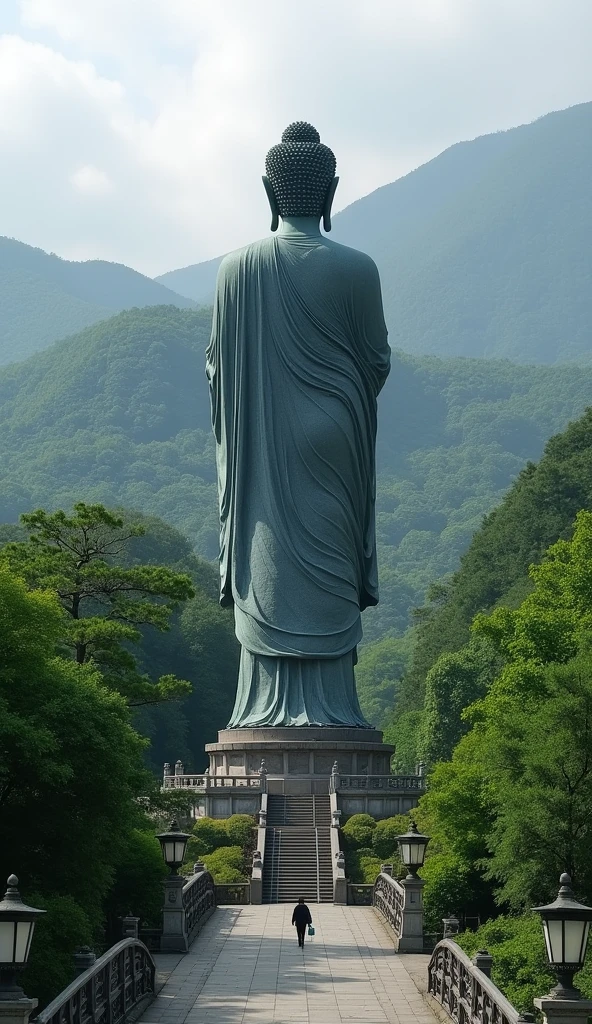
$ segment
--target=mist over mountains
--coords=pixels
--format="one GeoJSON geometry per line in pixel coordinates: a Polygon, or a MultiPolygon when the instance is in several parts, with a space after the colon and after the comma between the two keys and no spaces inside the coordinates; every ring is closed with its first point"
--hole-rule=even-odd
{"type": "Polygon", "coordinates": [[[10,238],[0,237],[0,365],[24,358],[47,347],[57,340],[107,318],[126,308],[168,303],[183,308],[195,308],[195,303],[191,299],[177,294],[155,281],[123,265],[99,260],[80,262],[65,260],[10,238]]]}
{"type": "MultiPolygon", "coordinates": [[[[417,170],[355,202],[334,217],[333,239],[370,253],[379,267],[391,345],[409,353],[510,359],[519,363],[551,363],[592,360],[592,196],[588,185],[592,160],[592,102],[544,116],[530,124],[454,145],[417,170]]],[[[157,280],[199,302],[211,301],[218,259],[164,274],[157,280]]]]}

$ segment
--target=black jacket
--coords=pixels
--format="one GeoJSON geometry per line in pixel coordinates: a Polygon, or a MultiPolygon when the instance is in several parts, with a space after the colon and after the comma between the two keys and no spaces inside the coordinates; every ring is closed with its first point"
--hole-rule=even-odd
{"type": "Polygon", "coordinates": [[[303,928],[307,925],[312,924],[312,919],[310,911],[306,904],[298,904],[293,911],[292,920],[292,925],[296,924],[297,928],[303,928]]]}

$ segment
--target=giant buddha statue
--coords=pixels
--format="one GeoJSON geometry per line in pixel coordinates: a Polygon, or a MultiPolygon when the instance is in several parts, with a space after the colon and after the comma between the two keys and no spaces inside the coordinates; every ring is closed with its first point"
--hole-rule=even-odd
{"type": "Polygon", "coordinates": [[[378,601],[375,531],[375,444],[378,394],[388,374],[390,358],[377,267],[367,255],[329,240],[319,229],[331,230],[331,207],[337,184],[335,157],[311,125],[298,121],[284,131],[281,142],[269,151],[263,180],[272,211],[271,235],[225,257],[218,273],[212,333],[206,356],[216,445],[221,531],[221,604],[234,607],[236,633],[241,649],[238,690],[229,728],[280,726],[340,726],[368,728],[358,703],[354,675],[357,646],[362,637],[361,612],[378,601]]]}

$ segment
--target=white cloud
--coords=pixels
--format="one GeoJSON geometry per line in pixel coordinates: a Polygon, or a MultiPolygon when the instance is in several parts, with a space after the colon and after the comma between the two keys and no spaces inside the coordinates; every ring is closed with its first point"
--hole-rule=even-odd
{"type": "Polygon", "coordinates": [[[0,37],[0,188],[12,200],[1,230],[67,256],[112,258],[154,273],[206,258],[265,233],[268,221],[260,180],[265,152],[291,120],[305,118],[317,124],[325,141],[335,149],[341,181],[338,195],[341,206],[410,169],[457,140],[527,121],[549,110],[592,98],[592,70],[586,49],[592,28],[590,0],[521,0],[411,0],[269,0],[27,0],[21,0],[19,33],[0,37]]]}
{"type": "Polygon", "coordinates": [[[70,181],[75,188],[82,194],[90,196],[102,196],[110,193],[113,189],[113,183],[107,174],[102,170],[92,165],[87,164],[80,167],[70,175],[70,181]]]}

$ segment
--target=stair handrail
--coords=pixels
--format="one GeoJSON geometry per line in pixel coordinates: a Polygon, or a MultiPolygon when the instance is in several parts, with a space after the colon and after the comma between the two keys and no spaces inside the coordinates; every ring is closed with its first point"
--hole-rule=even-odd
{"type": "Polygon", "coordinates": [[[318,828],[314,827],[315,837],[316,861],[317,889],[317,903],[321,903],[320,894],[320,874],[319,851],[318,828]]]}
{"type": "Polygon", "coordinates": [[[57,1024],[65,1020],[75,1020],[80,1024],[93,1024],[107,1020],[112,1024],[125,1020],[134,1008],[153,999],[155,992],[155,963],[145,944],[138,939],[127,938],[114,945],[65,989],[37,1016],[32,1024],[57,1024]]]}
{"type": "Polygon", "coordinates": [[[276,904],[279,900],[279,879],[281,855],[281,841],[282,835],[281,830],[276,829],[274,832],[274,853],[276,853],[275,875],[276,895],[276,904]]]}
{"type": "Polygon", "coordinates": [[[252,905],[260,905],[262,902],[262,894],[266,839],[267,821],[268,797],[267,791],[261,792],[261,802],[258,817],[258,825],[257,832],[256,849],[253,855],[253,860],[251,878],[250,900],[252,905]]]}
{"type": "Polygon", "coordinates": [[[331,822],[330,833],[331,855],[333,883],[333,902],[337,905],[347,905],[347,882],[345,866],[345,859],[341,847],[339,823],[341,813],[338,809],[337,789],[333,788],[329,793],[330,801],[331,822]]]}

